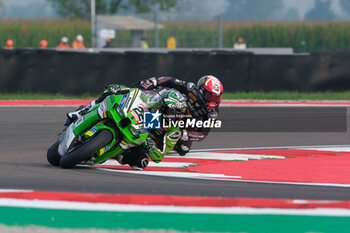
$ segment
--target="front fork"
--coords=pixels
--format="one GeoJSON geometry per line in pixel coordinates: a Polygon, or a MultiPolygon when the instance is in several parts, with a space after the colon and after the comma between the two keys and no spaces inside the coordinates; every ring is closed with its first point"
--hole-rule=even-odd
{"type": "Polygon", "coordinates": [[[121,135],[112,128],[104,124],[105,123],[103,120],[95,125],[91,128],[87,127],[100,119],[98,113],[96,112],[98,107],[95,105],[93,110],[81,117],[81,124],[79,119],[74,123],[73,123],[75,127],[70,130],[74,131],[77,134],[84,132],[80,137],[85,137],[79,139],[84,139],[86,140],[94,135],[98,132],[102,130],[109,130],[113,135],[113,140],[109,144],[102,148],[96,153],[96,158],[92,161],[95,163],[100,163],[112,157],[118,156],[124,152],[124,149],[120,146],[121,142],[121,135]],[[88,130],[85,132],[83,131],[88,130]]]}
{"type": "Polygon", "coordinates": [[[95,163],[100,163],[110,158],[118,155],[123,153],[125,151],[120,147],[121,139],[120,134],[117,132],[112,128],[103,124],[104,123],[99,123],[83,134],[83,136],[86,140],[87,139],[91,137],[98,132],[102,130],[109,130],[113,135],[113,140],[107,145],[99,150],[96,154],[97,157],[92,161],[95,163]]]}
{"type": "Polygon", "coordinates": [[[96,163],[101,163],[106,160],[112,157],[115,157],[123,153],[124,151],[125,150],[121,148],[119,144],[115,149],[113,149],[110,151],[108,151],[102,155],[97,157],[93,162],[96,163]]]}

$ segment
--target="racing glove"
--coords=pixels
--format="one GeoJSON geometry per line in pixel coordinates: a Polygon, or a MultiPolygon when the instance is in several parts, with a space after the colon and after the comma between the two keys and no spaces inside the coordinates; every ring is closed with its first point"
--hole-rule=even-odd
{"type": "Polygon", "coordinates": [[[142,80],[139,84],[142,88],[147,90],[148,89],[152,89],[152,88],[157,86],[157,81],[155,77],[150,78],[145,80],[142,80]]]}
{"type": "Polygon", "coordinates": [[[111,84],[107,86],[106,85],[105,92],[105,93],[114,94],[115,94],[121,89],[120,86],[121,85],[115,84],[111,84]]]}

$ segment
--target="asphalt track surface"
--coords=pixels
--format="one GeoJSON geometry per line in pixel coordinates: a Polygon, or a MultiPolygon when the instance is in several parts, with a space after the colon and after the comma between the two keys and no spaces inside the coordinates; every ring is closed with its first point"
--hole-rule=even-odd
{"type": "MultiPolygon", "coordinates": [[[[28,189],[52,191],[135,194],[193,195],[198,196],[241,197],[283,198],[312,199],[350,200],[350,188],[278,184],[269,184],[249,182],[218,181],[183,178],[160,177],[121,173],[115,173],[89,168],[62,169],[50,166],[46,160],[46,150],[55,140],[62,127],[65,117],[65,113],[74,109],[70,107],[0,107],[0,127],[1,131],[0,138],[0,188],[19,189],[28,189]]],[[[259,147],[278,146],[331,145],[340,145],[349,144],[350,138],[349,130],[344,128],[343,132],[212,132],[205,141],[195,144],[193,149],[259,147]]],[[[255,121],[261,124],[272,124],[271,129],[278,123],[279,119],[275,117],[275,112],[268,109],[265,113],[267,121],[263,122],[259,118],[259,114],[252,114],[249,121],[242,120],[241,125],[244,129],[244,123],[248,129],[255,121]]],[[[323,118],[319,117],[319,112],[306,110],[305,114],[301,114],[298,124],[308,120],[321,121],[325,118],[331,122],[340,121],[336,114],[330,114],[323,118]]],[[[221,113],[222,118],[228,120],[233,119],[234,114],[240,115],[237,108],[222,108],[221,113]]],[[[349,126],[347,117],[345,126],[349,126]]],[[[292,108],[288,110],[292,113],[292,108]]],[[[243,114],[248,114],[243,110],[243,114]]]]}

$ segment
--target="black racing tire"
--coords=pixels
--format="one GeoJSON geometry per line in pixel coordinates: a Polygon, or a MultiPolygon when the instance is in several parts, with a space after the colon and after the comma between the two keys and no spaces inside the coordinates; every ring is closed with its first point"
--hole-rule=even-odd
{"type": "Polygon", "coordinates": [[[113,134],[108,130],[102,130],[102,131],[93,136],[93,137],[77,148],[72,151],[61,157],[60,162],[60,166],[63,168],[71,168],[73,167],[80,162],[89,160],[95,153],[103,147],[107,145],[111,140],[112,142],[113,134]]]}
{"type": "Polygon", "coordinates": [[[54,166],[59,166],[61,157],[58,153],[58,147],[59,143],[58,141],[54,143],[47,151],[47,159],[50,164],[54,166]]]}

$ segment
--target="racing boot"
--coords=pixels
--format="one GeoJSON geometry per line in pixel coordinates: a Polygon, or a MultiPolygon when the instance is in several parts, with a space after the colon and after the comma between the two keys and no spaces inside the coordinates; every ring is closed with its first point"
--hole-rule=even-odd
{"type": "Polygon", "coordinates": [[[182,130],[182,136],[180,140],[177,143],[174,148],[174,150],[178,152],[180,156],[184,156],[185,155],[189,152],[193,142],[189,141],[189,136],[187,130],[182,130]]]}
{"type": "Polygon", "coordinates": [[[144,148],[138,147],[134,147],[124,152],[123,155],[119,155],[116,157],[115,158],[119,163],[123,165],[127,164],[135,170],[142,170],[147,167],[149,162],[148,155],[144,148]]]}
{"type": "Polygon", "coordinates": [[[178,152],[180,156],[184,156],[190,151],[191,145],[187,145],[189,144],[193,144],[189,141],[183,141],[179,140],[174,149],[178,152]]]}

